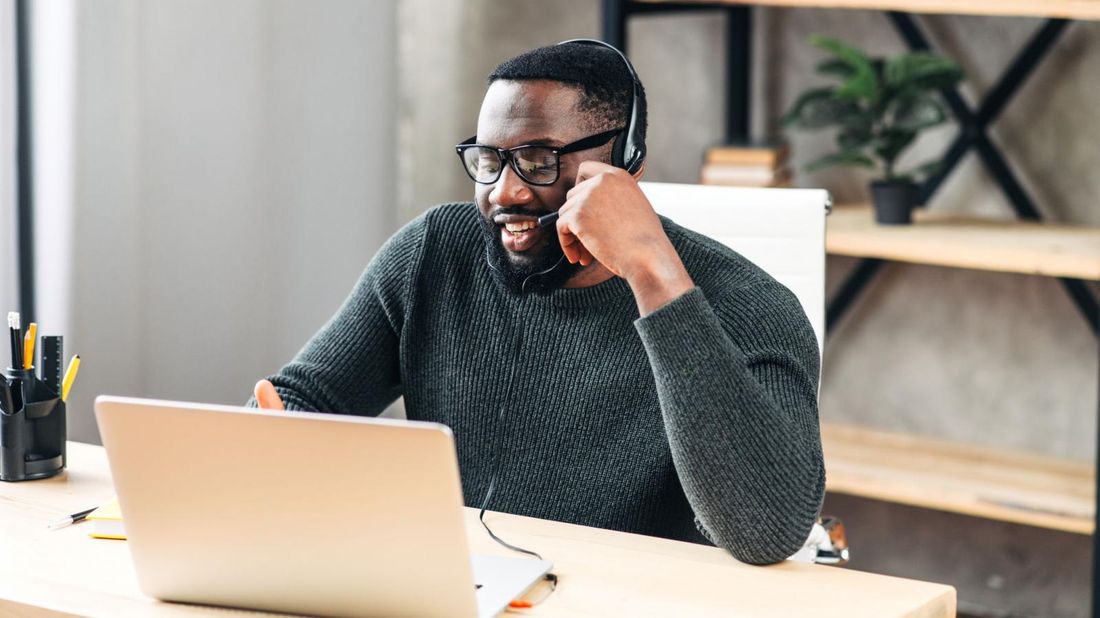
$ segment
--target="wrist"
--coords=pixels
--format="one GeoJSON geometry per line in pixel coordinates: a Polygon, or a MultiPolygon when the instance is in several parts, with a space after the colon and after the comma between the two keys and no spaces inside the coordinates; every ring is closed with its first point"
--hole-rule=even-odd
{"type": "Polygon", "coordinates": [[[695,285],[674,248],[670,246],[666,250],[651,252],[624,276],[633,291],[638,307],[640,316],[645,316],[691,290],[695,285]]]}

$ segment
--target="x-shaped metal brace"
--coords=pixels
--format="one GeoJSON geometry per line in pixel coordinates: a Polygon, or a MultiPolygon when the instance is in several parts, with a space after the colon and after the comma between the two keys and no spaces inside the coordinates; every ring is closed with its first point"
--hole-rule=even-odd
{"type": "MultiPolygon", "coordinates": [[[[1003,156],[988,136],[987,130],[1053,46],[1070,21],[1065,19],[1048,19],[1022,49],[975,111],[963,99],[956,88],[943,89],[942,94],[960,124],[960,131],[944,155],[940,169],[921,187],[922,203],[927,202],[970,149],[975,149],[983,163],[1002,189],[1017,215],[1025,220],[1041,220],[1042,216],[1003,156]]],[[[827,311],[827,328],[831,329],[879,269],[881,260],[865,258],[855,269],[829,304],[827,311]]],[[[1100,305],[1083,281],[1070,278],[1059,278],[1063,286],[1095,334],[1100,337],[1100,305]]],[[[910,15],[902,12],[888,12],[888,17],[912,51],[931,51],[930,44],[910,15]]]]}

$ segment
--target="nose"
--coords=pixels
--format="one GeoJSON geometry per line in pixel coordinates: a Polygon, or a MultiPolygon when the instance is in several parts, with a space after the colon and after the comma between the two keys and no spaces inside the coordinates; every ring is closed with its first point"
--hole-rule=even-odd
{"type": "Polygon", "coordinates": [[[500,176],[494,184],[490,196],[490,202],[498,206],[504,206],[519,205],[527,203],[532,199],[533,195],[529,186],[520,178],[511,165],[505,164],[500,176]]]}

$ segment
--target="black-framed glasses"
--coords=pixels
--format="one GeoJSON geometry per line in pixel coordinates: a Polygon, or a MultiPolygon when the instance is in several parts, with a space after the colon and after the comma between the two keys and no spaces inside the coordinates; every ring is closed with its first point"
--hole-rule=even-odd
{"type": "Polygon", "coordinates": [[[560,171],[560,155],[581,151],[604,145],[621,132],[622,127],[590,136],[560,147],[554,147],[538,145],[522,145],[506,149],[475,143],[476,135],[456,146],[456,150],[465,170],[471,179],[480,184],[494,184],[499,178],[503,169],[504,162],[508,162],[519,177],[529,184],[543,186],[552,185],[558,180],[560,171]]]}

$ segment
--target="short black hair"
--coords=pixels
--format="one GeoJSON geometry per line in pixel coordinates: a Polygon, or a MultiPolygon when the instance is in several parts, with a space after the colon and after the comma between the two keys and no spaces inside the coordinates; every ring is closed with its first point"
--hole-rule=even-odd
{"type": "MultiPolygon", "coordinates": [[[[601,46],[583,43],[568,43],[533,49],[503,62],[488,77],[489,84],[499,80],[550,80],[564,83],[578,89],[582,93],[579,103],[580,111],[588,116],[595,130],[610,129],[628,126],[634,97],[634,82],[626,65],[615,51],[601,46]]],[[[639,79],[638,88],[638,103],[637,132],[644,140],[647,125],[645,93],[639,79]]]]}

